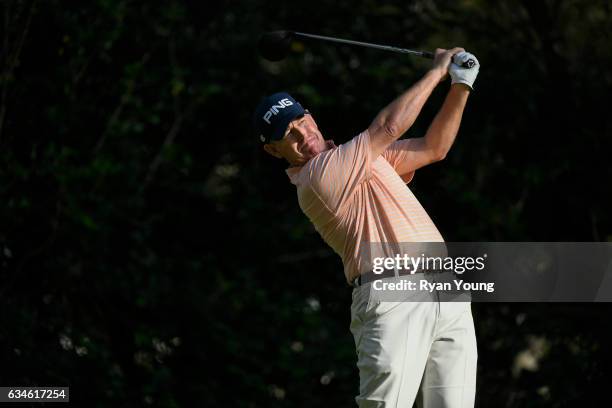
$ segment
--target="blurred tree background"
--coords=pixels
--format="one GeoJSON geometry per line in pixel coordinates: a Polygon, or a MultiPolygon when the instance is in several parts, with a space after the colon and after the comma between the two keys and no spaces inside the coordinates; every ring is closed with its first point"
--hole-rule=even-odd
{"type": "MultiPolygon", "coordinates": [[[[300,210],[282,163],[264,155],[250,127],[252,111],[260,98],[277,90],[289,90],[314,114],[325,136],[342,144],[368,126],[378,111],[427,71],[429,61],[379,51],[315,43],[295,43],[288,59],[272,64],[257,56],[256,40],[265,30],[288,29],[427,50],[461,45],[478,56],[482,67],[456,143],[446,160],[418,171],[410,186],[448,241],[612,241],[610,178],[612,55],[612,4],[607,0],[529,0],[262,2],[2,0],[0,24],[0,385],[70,385],[73,406],[248,407],[353,406],[358,384],[354,346],[349,330],[350,288],[345,284],[340,260],[327,248],[300,210]]],[[[610,382],[610,306],[606,304],[473,304],[479,344],[478,407],[561,407],[594,402],[610,382]]],[[[438,109],[449,85],[439,86],[407,137],[421,136],[438,109]]]]}

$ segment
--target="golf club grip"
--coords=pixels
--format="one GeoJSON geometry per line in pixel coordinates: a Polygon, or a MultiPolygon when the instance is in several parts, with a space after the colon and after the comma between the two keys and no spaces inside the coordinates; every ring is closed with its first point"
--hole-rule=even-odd
{"type": "MultiPolygon", "coordinates": [[[[475,63],[474,59],[470,59],[472,58],[469,59],[461,64],[462,67],[467,69],[472,68],[475,64],[475,63]]],[[[422,51],[422,53],[421,55],[426,58],[433,59],[434,59],[435,55],[433,53],[426,51],[422,51]]]]}

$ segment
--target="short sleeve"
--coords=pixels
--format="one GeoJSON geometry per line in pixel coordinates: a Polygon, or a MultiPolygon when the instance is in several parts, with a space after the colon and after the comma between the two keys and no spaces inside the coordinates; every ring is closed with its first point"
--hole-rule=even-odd
{"type": "Polygon", "coordinates": [[[310,173],[310,182],[313,189],[332,211],[336,212],[346,203],[353,199],[356,191],[361,188],[363,183],[371,178],[371,153],[369,132],[365,130],[346,143],[341,145],[325,154],[321,154],[311,160],[310,173]]]}
{"type": "Polygon", "coordinates": [[[413,179],[415,172],[407,169],[408,160],[409,160],[407,152],[411,150],[412,139],[402,139],[404,140],[399,140],[393,143],[382,153],[382,157],[395,169],[405,183],[409,183],[413,179]]]}

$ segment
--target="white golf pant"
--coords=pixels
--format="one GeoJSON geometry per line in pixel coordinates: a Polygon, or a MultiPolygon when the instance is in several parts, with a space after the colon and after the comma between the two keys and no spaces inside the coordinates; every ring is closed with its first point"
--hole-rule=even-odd
{"type": "MultiPolygon", "coordinates": [[[[470,302],[444,302],[444,293],[440,291],[412,293],[408,291],[402,292],[403,301],[384,301],[385,297],[370,283],[353,289],[350,328],[355,340],[360,378],[359,395],[355,398],[359,407],[412,408],[420,390],[418,405],[424,408],[473,408],[475,399],[477,348],[470,302]]],[[[386,283],[403,279],[418,280],[423,274],[383,279],[386,283]]],[[[450,275],[446,275],[440,280],[448,280],[450,275]]]]}

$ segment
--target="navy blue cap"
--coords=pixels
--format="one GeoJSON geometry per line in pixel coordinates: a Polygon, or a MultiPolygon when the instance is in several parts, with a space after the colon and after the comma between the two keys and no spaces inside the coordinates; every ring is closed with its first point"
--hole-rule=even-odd
{"type": "Polygon", "coordinates": [[[254,113],[253,122],[256,131],[261,142],[268,143],[272,140],[281,140],[290,122],[306,113],[304,109],[292,96],[285,92],[278,92],[263,99],[259,104],[254,113]]]}

